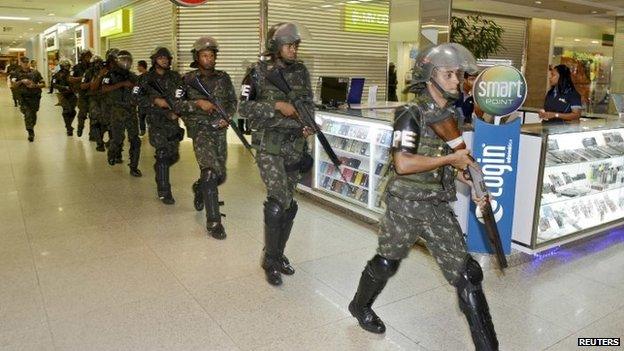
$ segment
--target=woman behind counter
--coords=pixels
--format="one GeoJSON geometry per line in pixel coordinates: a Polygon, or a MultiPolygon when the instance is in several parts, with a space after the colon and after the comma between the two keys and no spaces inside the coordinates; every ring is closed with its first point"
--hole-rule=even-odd
{"type": "Polygon", "coordinates": [[[544,108],[538,113],[541,119],[543,124],[561,124],[565,122],[571,123],[578,122],[581,115],[582,105],[581,97],[575,88],[572,81],[570,69],[565,65],[561,64],[549,69],[549,83],[551,88],[546,95],[545,99],[544,108]]]}

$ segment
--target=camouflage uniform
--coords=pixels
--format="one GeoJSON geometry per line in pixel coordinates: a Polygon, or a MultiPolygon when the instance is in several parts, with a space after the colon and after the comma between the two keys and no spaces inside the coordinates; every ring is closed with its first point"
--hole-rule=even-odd
{"type": "MultiPolygon", "coordinates": [[[[264,256],[262,264],[268,282],[273,285],[282,285],[281,274],[291,275],[295,272],[284,252],[298,208],[297,202],[293,198],[294,191],[301,176],[301,164],[307,144],[302,132],[304,125],[297,119],[284,116],[280,111],[275,109],[275,104],[280,101],[285,102],[291,101],[288,96],[267,80],[267,75],[274,69],[280,69],[286,81],[292,90],[291,94],[312,104],[313,98],[309,73],[305,65],[298,61],[288,63],[279,59],[269,61],[260,61],[251,69],[243,82],[241,102],[239,112],[241,116],[248,119],[252,130],[252,145],[257,151],[257,162],[261,177],[267,189],[267,199],[264,204],[265,241],[264,256]]],[[[294,35],[292,40],[299,40],[294,35]]]]}
{"type": "MultiPolygon", "coordinates": [[[[498,351],[498,343],[486,300],[481,287],[483,273],[479,264],[467,252],[463,233],[448,202],[456,200],[455,180],[457,173],[449,164],[432,170],[399,175],[393,167],[386,198],[387,210],[380,224],[378,254],[369,260],[362,274],[357,291],[348,309],[365,330],[375,333],[385,333],[385,325],[372,309],[372,305],[389,280],[396,272],[402,259],[406,257],[418,237],[422,238],[449,283],[456,288],[460,308],[468,320],[476,349],[480,351],[498,351]]],[[[437,129],[447,128],[459,133],[454,105],[454,100],[460,85],[454,90],[441,88],[460,81],[464,69],[476,65],[475,57],[459,44],[452,43],[426,48],[420,52],[416,62],[410,91],[417,95],[414,103],[398,109],[395,116],[392,153],[404,158],[415,155],[438,160],[454,151],[430,127],[435,125],[437,129]],[[445,107],[441,107],[431,96],[431,91],[437,91],[439,97],[444,99],[445,107]]],[[[454,145],[461,142],[458,138],[448,142],[454,145]]],[[[464,162],[468,162],[467,156],[463,157],[464,162]]]]}
{"type": "MultiPolygon", "coordinates": [[[[140,155],[140,150],[141,142],[139,137],[138,124],[135,113],[136,106],[135,106],[132,95],[132,88],[123,88],[123,87],[104,94],[103,98],[103,102],[109,112],[102,112],[110,117],[110,136],[108,154],[109,164],[121,163],[121,155],[126,132],[127,132],[130,146],[129,153],[130,162],[129,167],[133,170],[137,169],[140,155]]],[[[102,86],[111,85],[125,81],[136,83],[136,75],[119,67],[114,67],[102,78],[102,86]]]]}
{"type": "MultiPolygon", "coordinates": [[[[10,64],[7,68],[7,74],[9,78],[9,80],[11,80],[16,72],[20,69],[19,65],[14,64],[10,64]]],[[[12,94],[12,98],[14,102],[14,106],[17,107],[19,102],[19,96],[17,92],[15,87],[10,87],[11,92],[12,94]]]]}
{"type": "MultiPolygon", "coordinates": [[[[103,113],[103,108],[102,104],[103,102],[102,93],[98,91],[93,91],[90,89],[85,93],[88,97],[88,107],[90,122],[90,134],[93,134],[96,144],[96,150],[101,152],[105,151],[104,146],[103,136],[106,131],[108,131],[108,119],[108,115],[103,113]]],[[[100,64],[96,64],[94,63],[85,73],[82,80],[83,83],[90,83],[97,79],[99,73],[102,68],[100,64]]]]}
{"type": "MultiPolygon", "coordinates": [[[[80,137],[84,128],[85,122],[88,117],[90,105],[89,102],[89,95],[86,89],[80,89],[79,84],[77,88],[78,94],[78,98],[77,105],[79,110],[78,115],[78,130],[77,134],[80,137]]],[[[72,77],[79,78],[83,78],[88,70],[91,68],[91,64],[83,62],[80,62],[73,67],[72,72],[72,77]]],[[[92,126],[89,133],[90,140],[95,140],[94,132],[92,126]]]]}
{"type": "MultiPolygon", "coordinates": [[[[41,92],[41,88],[28,88],[24,85],[20,85],[15,88],[20,100],[20,109],[24,116],[25,127],[27,131],[33,131],[37,121],[37,113],[40,106],[41,92]]],[[[37,70],[29,69],[25,72],[21,67],[15,71],[11,80],[13,82],[18,82],[23,79],[28,79],[32,81],[36,84],[43,82],[43,77],[37,70]]]]}
{"type": "Polygon", "coordinates": [[[59,91],[59,102],[62,108],[62,114],[68,136],[73,134],[73,130],[72,124],[76,114],[76,108],[77,98],[71,86],[69,79],[70,75],[70,71],[63,68],[53,75],[52,80],[52,87],[59,91]]]}
{"type": "MultiPolygon", "coordinates": [[[[200,170],[200,179],[192,186],[197,198],[200,191],[206,214],[208,232],[217,239],[225,239],[225,232],[221,224],[218,195],[218,186],[224,183],[226,178],[227,141],[226,137],[227,129],[215,127],[223,117],[215,110],[209,113],[203,111],[195,105],[197,100],[207,99],[203,93],[190,85],[196,85],[195,79],[199,79],[208,92],[221,104],[230,120],[235,113],[237,102],[236,94],[229,75],[225,71],[215,70],[208,75],[203,75],[199,69],[187,73],[183,79],[184,83],[183,89],[177,92],[178,102],[176,109],[180,111],[189,136],[193,141],[193,147],[200,170]]],[[[195,204],[197,209],[202,209],[195,204]]]]}
{"type": "Polygon", "coordinates": [[[184,137],[184,129],[181,128],[177,119],[173,120],[170,118],[172,111],[165,110],[152,104],[155,98],[167,98],[167,101],[172,101],[175,96],[175,92],[182,84],[181,76],[177,72],[170,70],[166,70],[163,75],[159,75],[154,67],[147,72],[139,77],[139,83],[140,91],[143,97],[138,104],[144,107],[146,115],[146,120],[149,126],[149,142],[155,150],[155,162],[154,166],[159,197],[162,199],[167,196],[171,196],[171,187],[169,181],[169,167],[174,164],[179,160],[179,143],[184,137]],[[162,93],[157,90],[163,89],[162,93]]]}

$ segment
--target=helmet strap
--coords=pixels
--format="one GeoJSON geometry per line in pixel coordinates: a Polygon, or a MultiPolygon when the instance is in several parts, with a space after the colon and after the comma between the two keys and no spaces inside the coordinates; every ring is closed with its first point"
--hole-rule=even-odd
{"type": "Polygon", "coordinates": [[[459,99],[459,92],[457,93],[451,93],[443,89],[435,79],[431,78],[430,81],[435,88],[441,93],[442,97],[448,101],[449,103],[453,103],[459,99]]]}

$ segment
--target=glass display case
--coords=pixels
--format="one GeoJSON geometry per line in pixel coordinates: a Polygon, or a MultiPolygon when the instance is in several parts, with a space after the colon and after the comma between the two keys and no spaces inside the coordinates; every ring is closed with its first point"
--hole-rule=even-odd
{"type": "Polygon", "coordinates": [[[382,119],[376,119],[353,116],[346,114],[318,111],[316,115],[316,121],[323,131],[342,163],[341,170],[336,169],[317,141],[314,146],[314,154],[315,164],[314,171],[313,188],[346,202],[379,213],[383,212],[382,194],[386,183],[386,177],[389,164],[389,150],[392,139],[392,129],[389,121],[382,119]]]}
{"type": "Polygon", "coordinates": [[[522,218],[521,214],[527,210],[518,207],[514,219],[514,242],[533,249],[551,246],[555,243],[570,241],[579,237],[593,234],[621,224],[624,219],[624,126],[618,121],[543,128],[538,132],[538,127],[523,129],[526,134],[522,136],[520,153],[525,153],[520,158],[517,194],[516,204],[531,203],[527,202],[532,168],[537,176],[536,189],[534,195],[535,210],[532,218],[522,218]],[[528,220],[532,223],[530,235],[522,232],[522,226],[528,220]],[[539,154],[531,156],[530,149],[539,150],[539,154]],[[531,147],[532,143],[540,143],[531,147]]]}

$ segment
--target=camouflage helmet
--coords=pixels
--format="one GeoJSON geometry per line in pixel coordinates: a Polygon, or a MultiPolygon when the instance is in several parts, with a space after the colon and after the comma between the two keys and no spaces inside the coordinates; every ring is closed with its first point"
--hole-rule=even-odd
{"type": "Polygon", "coordinates": [[[60,60],[59,65],[61,68],[69,70],[71,68],[72,64],[72,63],[69,59],[65,58],[64,58],[60,60]]]}
{"type": "Polygon", "coordinates": [[[79,55],[79,59],[81,60],[88,56],[93,57],[93,50],[88,48],[82,50],[79,55]]]}
{"type": "Polygon", "coordinates": [[[267,43],[266,48],[268,52],[275,54],[277,53],[282,45],[297,43],[301,43],[301,34],[297,25],[291,22],[282,22],[272,26],[269,30],[267,36],[267,43]]]}
{"type": "Polygon", "coordinates": [[[116,61],[118,57],[120,50],[116,48],[111,48],[107,50],[105,54],[105,61],[109,62],[112,61],[116,61]]]}
{"type": "Polygon", "coordinates": [[[445,43],[435,46],[431,46],[421,51],[417,56],[413,71],[412,83],[421,83],[428,82],[432,77],[434,69],[447,67],[457,69],[463,72],[478,72],[477,64],[473,54],[460,44],[454,43],[445,43]]]}
{"type": "Polygon", "coordinates": [[[96,63],[100,62],[99,63],[103,62],[103,60],[101,56],[97,55],[93,55],[91,58],[90,62],[92,63],[96,63]]]}
{"type": "Polygon", "coordinates": [[[219,52],[219,45],[216,39],[210,36],[202,36],[195,41],[191,50],[193,57],[193,61],[190,66],[195,69],[199,65],[197,64],[199,52],[203,50],[212,50],[215,54],[219,52]]]}
{"type": "Polygon", "coordinates": [[[152,60],[152,65],[154,65],[158,57],[163,56],[167,57],[170,62],[174,58],[169,50],[169,49],[163,46],[160,46],[155,48],[152,52],[150,56],[151,62],[152,60]]]}
{"type": "Polygon", "coordinates": [[[117,64],[122,68],[128,70],[132,67],[133,58],[130,52],[126,50],[120,50],[117,55],[117,64]]]}

